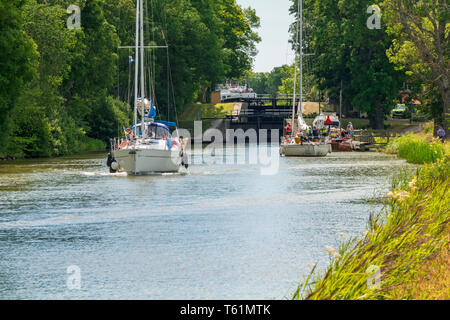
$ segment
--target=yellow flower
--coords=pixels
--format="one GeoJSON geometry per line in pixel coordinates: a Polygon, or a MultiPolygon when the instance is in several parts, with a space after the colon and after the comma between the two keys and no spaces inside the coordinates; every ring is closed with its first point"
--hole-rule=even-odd
{"type": "Polygon", "coordinates": [[[406,191],[401,191],[403,192],[399,192],[397,198],[397,199],[399,202],[403,202],[405,200],[409,197],[409,193],[406,191]]]}
{"type": "Polygon", "coordinates": [[[393,201],[394,200],[401,202],[408,198],[410,194],[406,191],[398,190],[400,191],[390,192],[388,193],[389,199],[390,197],[393,201]]]}
{"type": "Polygon", "coordinates": [[[413,177],[415,178],[409,183],[409,187],[411,191],[411,192],[415,192],[417,190],[416,185],[417,181],[417,177],[413,177]]]}
{"type": "Polygon", "coordinates": [[[329,246],[326,246],[326,250],[325,251],[337,258],[339,258],[342,256],[338,253],[337,253],[335,249],[329,246]]]}

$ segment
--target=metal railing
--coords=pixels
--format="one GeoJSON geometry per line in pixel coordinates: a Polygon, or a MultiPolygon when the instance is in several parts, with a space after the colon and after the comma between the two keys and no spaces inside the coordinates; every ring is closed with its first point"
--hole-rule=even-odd
{"type": "Polygon", "coordinates": [[[110,150],[113,151],[118,150],[120,146],[121,146],[124,141],[128,141],[122,138],[113,138],[111,139],[110,140],[110,150]]]}

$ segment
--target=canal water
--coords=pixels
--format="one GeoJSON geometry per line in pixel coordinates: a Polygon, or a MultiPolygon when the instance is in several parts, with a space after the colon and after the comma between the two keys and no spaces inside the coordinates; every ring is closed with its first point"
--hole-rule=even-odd
{"type": "Polygon", "coordinates": [[[380,205],[369,200],[380,197],[388,190],[390,176],[406,164],[402,160],[380,153],[334,153],[325,158],[280,158],[278,172],[273,175],[262,175],[258,165],[214,163],[210,161],[192,166],[185,174],[135,177],[109,174],[105,165],[106,155],[100,154],[66,158],[7,162],[0,162],[0,299],[289,299],[300,281],[308,274],[312,264],[318,264],[319,269],[324,269],[331,260],[324,246],[335,246],[346,237],[361,235],[364,231],[369,214],[381,210],[380,205]]]}

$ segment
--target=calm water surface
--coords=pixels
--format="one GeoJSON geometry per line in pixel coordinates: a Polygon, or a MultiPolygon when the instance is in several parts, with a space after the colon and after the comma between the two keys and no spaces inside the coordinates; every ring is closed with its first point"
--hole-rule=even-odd
{"type": "Polygon", "coordinates": [[[285,299],[291,296],[300,280],[310,271],[310,264],[318,263],[319,268],[325,268],[330,260],[324,246],[335,246],[342,239],[339,233],[356,236],[364,232],[369,213],[381,209],[367,200],[385,193],[389,186],[389,177],[406,163],[393,157],[377,153],[335,153],[325,158],[281,158],[278,175],[262,176],[258,166],[242,165],[203,164],[192,166],[187,174],[138,177],[108,174],[104,154],[70,158],[7,162],[0,162],[0,299],[285,299]],[[77,265],[81,271],[81,290],[67,289],[67,267],[77,265]]]}

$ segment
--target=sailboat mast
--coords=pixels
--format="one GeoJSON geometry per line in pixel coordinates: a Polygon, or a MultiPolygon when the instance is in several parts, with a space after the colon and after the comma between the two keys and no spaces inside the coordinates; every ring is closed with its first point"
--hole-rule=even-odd
{"type": "Polygon", "coordinates": [[[141,75],[141,89],[142,115],[142,120],[141,125],[142,133],[142,137],[145,137],[145,106],[144,101],[145,97],[144,66],[145,57],[144,54],[144,32],[143,27],[144,29],[143,14],[143,0],[137,0],[140,1],[140,40],[141,44],[140,45],[141,63],[140,67],[141,75]]]}
{"type": "MultiPolygon", "coordinates": [[[[294,68],[294,78],[293,93],[292,112],[292,121],[291,138],[292,140],[294,129],[295,116],[296,96],[297,76],[297,64],[296,66],[298,54],[297,48],[295,48],[294,68]]],[[[295,38],[296,41],[298,39],[299,25],[299,20],[297,23],[297,30],[295,38]]]]}
{"type": "Polygon", "coordinates": [[[303,112],[303,46],[302,48],[303,42],[303,1],[301,0],[299,2],[299,14],[300,18],[299,22],[300,26],[300,44],[299,42],[300,50],[300,100],[298,114],[302,114],[303,112]]]}
{"type": "Polygon", "coordinates": [[[137,0],[136,7],[136,31],[135,52],[135,72],[134,105],[134,124],[135,126],[134,131],[134,135],[137,136],[137,112],[138,104],[137,106],[138,92],[138,84],[139,62],[140,62],[138,50],[139,50],[139,20],[140,0],[137,0]]]}
{"type": "MultiPolygon", "coordinates": [[[[302,53],[301,49],[302,43],[302,37],[301,33],[302,27],[302,14],[301,10],[302,7],[301,0],[299,0],[298,5],[298,17],[299,19],[297,25],[297,31],[296,35],[295,40],[298,40],[300,33],[300,42],[299,40],[300,53],[300,104],[302,100],[302,53]]],[[[294,79],[293,100],[292,121],[292,125],[291,138],[293,137],[294,131],[295,113],[296,97],[297,75],[297,66],[296,66],[298,54],[297,48],[295,51],[294,72],[294,79]]]]}

